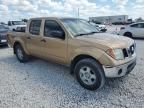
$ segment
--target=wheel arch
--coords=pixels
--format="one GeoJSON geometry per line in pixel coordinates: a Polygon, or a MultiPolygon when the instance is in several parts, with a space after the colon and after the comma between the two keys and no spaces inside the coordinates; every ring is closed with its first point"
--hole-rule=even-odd
{"type": "Polygon", "coordinates": [[[26,53],[27,54],[29,55],[29,53],[25,47],[24,43],[18,40],[16,40],[13,45],[13,50],[15,55],[16,51],[15,50],[16,45],[21,45],[24,50],[26,53]]]}
{"type": "Polygon", "coordinates": [[[18,41],[15,41],[13,47],[14,54],[16,54],[16,49],[15,51],[16,45],[20,45],[22,44],[18,41]]]}
{"type": "Polygon", "coordinates": [[[90,55],[85,54],[82,54],[78,55],[75,57],[74,58],[71,62],[70,69],[71,74],[75,73],[74,72],[75,65],[81,60],[84,59],[89,58],[93,59],[99,63],[101,66],[101,63],[94,57],[90,55]]]}
{"type": "Polygon", "coordinates": [[[126,36],[126,34],[130,34],[131,38],[133,36],[132,32],[128,31],[126,31],[126,33],[125,31],[123,35],[126,36]]]}

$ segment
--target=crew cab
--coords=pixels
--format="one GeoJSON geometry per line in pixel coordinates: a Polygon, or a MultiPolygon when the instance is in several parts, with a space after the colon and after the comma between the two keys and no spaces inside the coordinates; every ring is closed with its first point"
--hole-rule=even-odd
{"type": "Polygon", "coordinates": [[[66,66],[70,67],[71,73],[75,74],[76,78],[80,85],[87,89],[91,90],[95,90],[102,87],[104,85],[106,78],[122,77],[128,74],[132,71],[136,64],[136,50],[135,52],[136,46],[134,40],[130,39],[131,38],[105,33],[101,33],[94,27],[86,21],[82,19],[72,18],[68,18],[46,17],[41,18],[33,18],[28,21],[26,29],[26,32],[9,32],[7,37],[9,45],[14,48],[14,54],[16,54],[18,60],[23,63],[28,61],[31,56],[35,56],[43,59],[50,60],[54,62],[62,64],[66,66]]]}

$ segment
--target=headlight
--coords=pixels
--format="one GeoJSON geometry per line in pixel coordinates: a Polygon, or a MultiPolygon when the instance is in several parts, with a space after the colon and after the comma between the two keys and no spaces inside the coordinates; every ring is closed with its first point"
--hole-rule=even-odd
{"type": "Polygon", "coordinates": [[[117,60],[123,60],[124,59],[124,55],[122,49],[110,49],[105,52],[113,58],[117,60]]]}

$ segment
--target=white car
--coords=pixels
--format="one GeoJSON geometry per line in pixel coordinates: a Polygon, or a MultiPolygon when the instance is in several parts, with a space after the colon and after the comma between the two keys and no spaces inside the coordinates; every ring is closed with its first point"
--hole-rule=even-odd
{"type": "Polygon", "coordinates": [[[102,24],[96,24],[99,28],[104,29],[106,28],[106,26],[102,24]]]}
{"type": "Polygon", "coordinates": [[[125,27],[121,27],[121,29],[119,33],[119,35],[128,36],[126,37],[135,38],[144,38],[144,22],[137,22],[139,23],[134,23],[129,25],[125,27]]]}
{"type": "Polygon", "coordinates": [[[8,21],[8,24],[9,30],[13,31],[17,30],[22,27],[26,27],[26,23],[22,21],[8,21]]]}
{"type": "Polygon", "coordinates": [[[96,27],[99,31],[106,32],[107,31],[106,26],[107,25],[93,23],[94,22],[88,22],[91,24],[96,27]]]}

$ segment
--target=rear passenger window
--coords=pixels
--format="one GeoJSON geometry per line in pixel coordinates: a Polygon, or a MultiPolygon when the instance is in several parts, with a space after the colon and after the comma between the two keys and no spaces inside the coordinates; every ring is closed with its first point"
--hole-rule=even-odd
{"type": "Polygon", "coordinates": [[[40,30],[41,24],[41,20],[32,20],[30,24],[29,32],[34,35],[40,35],[40,30]]]}

